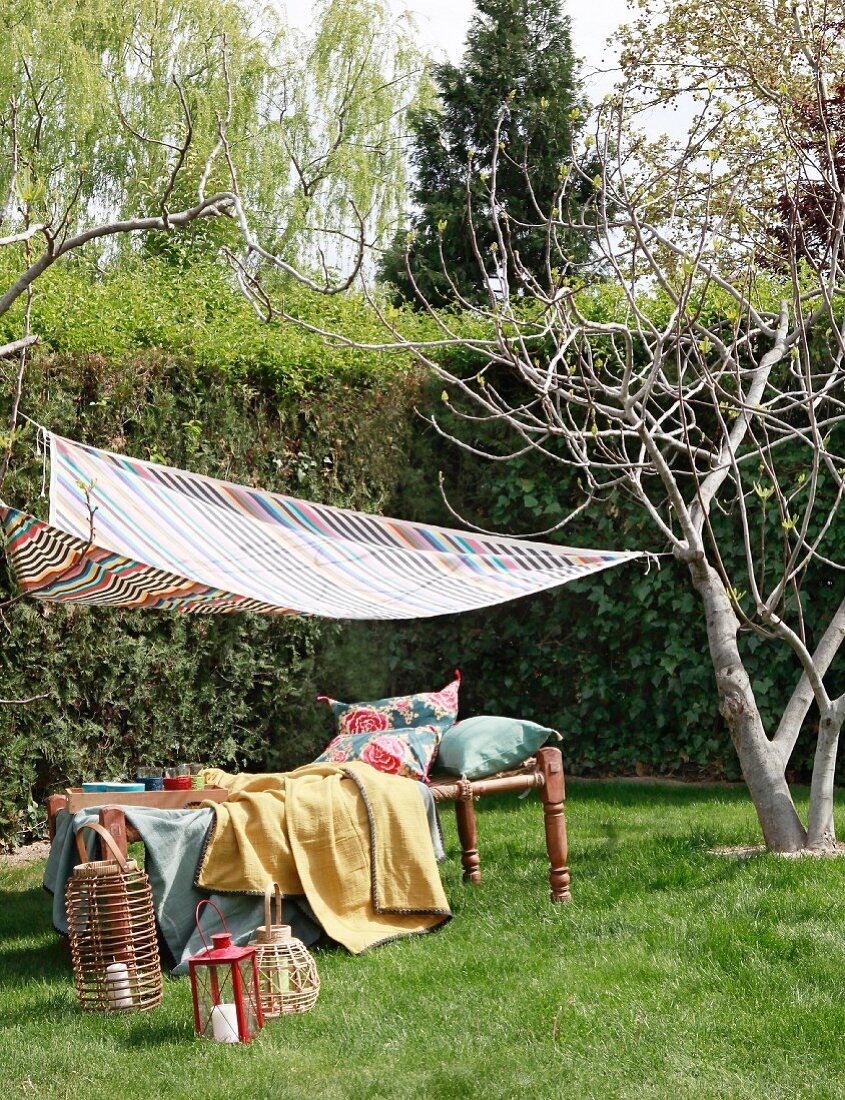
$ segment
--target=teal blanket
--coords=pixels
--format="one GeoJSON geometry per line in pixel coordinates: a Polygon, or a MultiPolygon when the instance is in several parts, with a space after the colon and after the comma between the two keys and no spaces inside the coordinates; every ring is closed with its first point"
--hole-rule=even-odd
{"type": "MultiPolygon", "coordinates": [[[[146,847],[145,869],[149,877],[156,918],[164,941],[175,963],[174,974],[187,973],[187,959],[202,949],[203,943],[195,924],[195,908],[201,899],[208,898],[218,905],[237,944],[247,943],[256,927],[264,924],[264,898],[245,894],[211,894],[196,887],[194,881],[207,834],[214,822],[214,810],[164,810],[125,806],[124,811],[128,823],[137,830],[146,847]]],[[[67,881],[79,859],[74,834],[85,823],[98,820],[98,807],[71,814],[61,810],[56,817],[56,834],[45,869],[43,885],[53,896],[53,925],[65,936],[68,930],[65,900],[67,881]]],[[[323,932],[305,897],[284,897],[283,920],[292,926],[293,934],[310,946],[323,932]]],[[[434,851],[438,862],[445,858],[435,803],[429,789],[420,783],[418,787],[425,802],[434,851]]],[[[219,919],[211,906],[204,906],[201,914],[203,931],[208,941],[212,932],[219,931],[219,919]]],[[[98,837],[89,830],[86,842],[90,856],[97,858],[98,837]]]]}
{"type": "MultiPolygon", "coordinates": [[[[263,899],[250,895],[215,895],[194,886],[194,878],[207,833],[214,820],[214,810],[160,810],[126,806],[124,810],[127,821],[137,830],[146,847],[145,867],[150,880],[156,919],[167,947],[176,963],[174,974],[187,973],[187,959],[204,947],[195,924],[195,908],[201,899],[209,898],[219,906],[236,943],[247,943],[256,927],[264,924],[263,899]]],[[[98,810],[82,810],[72,817],[67,811],[60,811],[56,818],[56,834],[46,866],[43,885],[53,896],[53,923],[58,932],[66,935],[68,930],[65,900],[67,881],[79,859],[74,834],[85,822],[97,820],[98,810]]],[[[322,932],[304,898],[284,898],[283,919],[293,927],[293,934],[307,944],[312,944],[322,932]]],[[[208,940],[211,932],[220,931],[219,920],[212,907],[204,906],[201,915],[204,934],[208,940]]],[[[95,859],[98,839],[90,830],[86,842],[90,855],[95,859]]]]}

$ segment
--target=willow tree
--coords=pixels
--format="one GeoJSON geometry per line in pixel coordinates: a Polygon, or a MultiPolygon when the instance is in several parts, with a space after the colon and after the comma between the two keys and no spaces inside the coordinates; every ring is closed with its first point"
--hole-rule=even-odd
{"type": "Polygon", "coordinates": [[[9,408],[8,429],[0,435],[0,493],[20,431],[19,411],[29,350],[40,338],[31,329],[31,305],[42,275],[56,263],[85,251],[101,264],[142,247],[171,253],[181,261],[197,253],[233,265],[232,285],[249,278],[240,253],[269,262],[278,279],[293,279],[322,294],[336,294],[349,285],[364,261],[365,249],[395,215],[404,178],[400,152],[406,107],[416,94],[422,71],[410,37],[391,22],[386,6],[354,0],[326,0],[318,9],[313,35],[302,38],[289,33],[270,11],[245,0],[222,0],[211,8],[200,0],[139,1],[11,0],[0,12],[0,357],[0,404],[9,408]],[[336,278],[332,267],[344,260],[346,275],[336,278]]]}
{"type": "Polygon", "coordinates": [[[143,236],[150,248],[176,237],[193,250],[229,259],[244,240],[279,272],[329,294],[347,285],[363,258],[366,231],[376,235],[394,215],[404,179],[400,157],[404,112],[415,94],[421,72],[412,43],[391,24],[386,8],[351,0],[324,0],[311,39],[301,40],[248,0],[224,0],[211,11],[199,0],[142,0],[133,6],[110,0],[80,5],[69,0],[13,0],[0,13],[0,250],[0,332],[21,334],[2,349],[6,358],[32,343],[27,304],[38,278],[54,263],[88,245],[106,259],[143,236]],[[344,280],[335,280],[329,266],[344,250],[324,243],[336,236],[352,244],[353,257],[344,280]]]}
{"type": "Polygon", "coordinates": [[[395,217],[405,180],[401,157],[405,112],[421,84],[421,63],[409,36],[396,26],[384,5],[362,4],[360,0],[324,0],[317,8],[312,34],[303,35],[286,28],[272,11],[249,0],[224,0],[211,11],[196,0],[176,0],[166,5],[148,0],[130,6],[106,0],[80,6],[67,0],[13,0],[0,14],[4,45],[0,66],[0,186],[5,222],[16,215],[46,224],[56,208],[72,202],[67,228],[88,221],[131,217],[156,207],[184,205],[216,183],[229,184],[232,168],[240,174],[243,201],[261,227],[265,242],[293,262],[316,263],[328,237],[358,239],[362,217],[374,233],[395,217]]]}
{"type": "Polygon", "coordinates": [[[356,209],[366,226],[368,246],[377,251],[387,244],[407,203],[406,154],[409,109],[428,98],[425,63],[406,17],[394,17],[386,0],[319,0],[311,36],[290,35],[276,63],[266,97],[268,123],[249,163],[244,164],[242,178],[246,185],[257,179],[262,181],[256,192],[256,208],[263,210],[262,241],[271,251],[288,253],[293,248],[301,263],[348,267],[355,259],[361,225],[351,214],[356,209]]]}

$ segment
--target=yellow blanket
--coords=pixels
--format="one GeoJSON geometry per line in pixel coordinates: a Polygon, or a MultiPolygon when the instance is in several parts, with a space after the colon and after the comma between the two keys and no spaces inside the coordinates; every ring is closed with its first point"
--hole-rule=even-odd
{"type": "Polygon", "coordinates": [[[314,764],[283,774],[230,775],[214,768],[204,771],[206,783],[225,787],[230,791],[229,802],[213,804],[217,821],[201,862],[197,885],[213,891],[264,893],[267,882],[278,881],[284,893],[305,895],[327,935],[356,954],[392,938],[430,931],[451,917],[435,860],[423,801],[414,782],[380,773],[367,764],[353,763],[340,767],[330,764],[314,764]]]}

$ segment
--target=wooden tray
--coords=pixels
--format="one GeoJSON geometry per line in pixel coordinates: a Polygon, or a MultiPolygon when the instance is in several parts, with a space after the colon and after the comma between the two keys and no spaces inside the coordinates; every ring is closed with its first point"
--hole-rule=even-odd
{"type": "Polygon", "coordinates": [[[109,805],[121,806],[126,805],[170,809],[198,807],[202,801],[224,802],[228,800],[229,789],[211,786],[195,790],[123,792],[86,792],[79,788],[66,788],[67,808],[71,815],[84,808],[109,805]]]}

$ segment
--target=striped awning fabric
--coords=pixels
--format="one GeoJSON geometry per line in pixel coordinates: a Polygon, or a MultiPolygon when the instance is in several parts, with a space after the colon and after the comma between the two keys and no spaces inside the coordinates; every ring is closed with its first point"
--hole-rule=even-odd
{"type": "Polygon", "coordinates": [[[51,492],[49,525],[11,508],[0,509],[10,563],[22,588],[38,599],[201,613],[252,611],[349,619],[401,619],[427,617],[495,604],[560,585],[636,557],[638,553],[577,549],[424,525],[307,502],[88,447],[53,435],[51,442],[51,492]]]}

